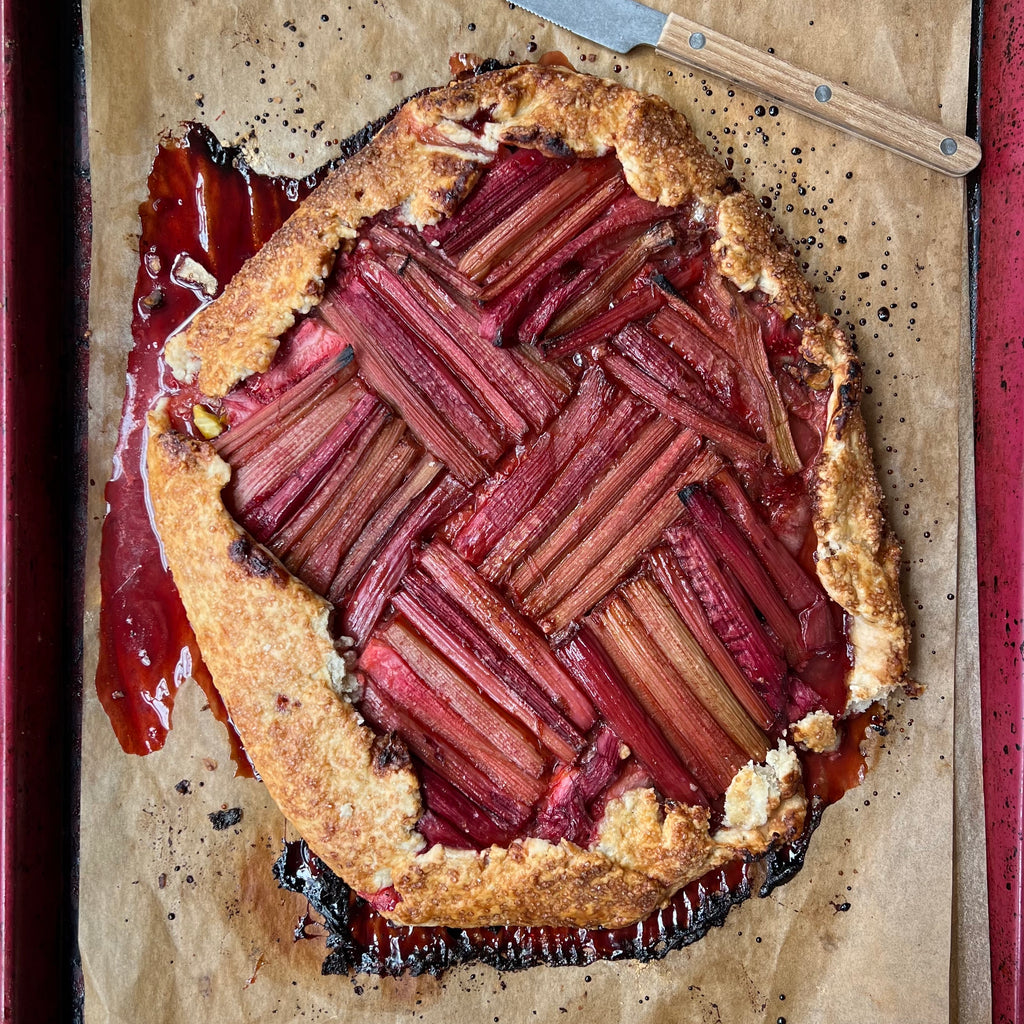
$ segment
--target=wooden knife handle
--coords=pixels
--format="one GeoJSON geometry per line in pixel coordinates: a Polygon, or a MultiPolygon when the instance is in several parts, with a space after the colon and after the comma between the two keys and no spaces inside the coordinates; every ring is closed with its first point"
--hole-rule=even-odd
{"type": "Polygon", "coordinates": [[[776,56],[737,41],[675,14],[670,14],[656,46],[660,54],[708,72],[727,81],[767,96],[816,120],[830,124],[940,172],[961,177],[976,167],[981,158],[980,148],[974,140],[867,97],[847,87],[797,67],[776,56]]]}

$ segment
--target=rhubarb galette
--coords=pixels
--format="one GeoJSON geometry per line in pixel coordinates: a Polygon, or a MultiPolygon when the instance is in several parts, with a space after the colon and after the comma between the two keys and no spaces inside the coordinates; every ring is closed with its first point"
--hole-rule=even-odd
{"type": "Polygon", "coordinates": [[[860,368],[836,322],[820,315],[792,254],[761,208],[702,148],[683,117],[660,100],[559,67],[521,66],[480,76],[409,101],[368,147],[330,174],[256,256],[165,345],[168,364],[204,394],[191,423],[172,424],[163,406],[151,414],[147,472],[155,524],[206,662],[265,785],[317,854],[390,920],[404,924],[621,926],[644,917],[689,881],[735,857],[757,855],[800,834],[806,813],[802,760],[835,748],[847,715],[884,698],[905,679],[908,637],[897,582],[898,547],[885,523],[859,406],[860,368]]]}

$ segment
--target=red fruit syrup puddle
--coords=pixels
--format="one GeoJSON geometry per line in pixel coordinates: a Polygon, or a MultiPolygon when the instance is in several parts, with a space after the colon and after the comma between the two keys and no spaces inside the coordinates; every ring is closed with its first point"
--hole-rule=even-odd
{"type": "MultiPolygon", "coordinates": [[[[222,149],[205,129],[195,127],[178,143],[161,147],[150,178],[150,198],[142,207],[141,263],[134,296],[133,347],[128,364],[128,383],[112,478],[105,491],[109,509],[104,526],[101,565],[102,600],[97,691],[121,745],[128,752],[143,754],[161,748],[169,729],[176,690],[191,673],[200,683],[216,716],[228,726],[239,773],[253,772],[202,661],[146,511],[144,464],[145,414],[158,394],[168,397],[173,427],[194,434],[193,407],[201,399],[195,389],[173,380],[161,356],[164,339],[208,299],[195,275],[184,258],[195,259],[222,286],[283,221],[316,182],[264,178],[249,171],[233,151],[222,149]]],[[[454,963],[483,959],[509,970],[536,962],[581,963],[604,957],[656,957],[695,939],[723,920],[730,905],[751,895],[751,866],[737,862],[684,888],[668,906],[633,928],[606,931],[567,929],[480,929],[468,931],[393,928],[298,844],[292,844],[274,869],[282,885],[305,893],[333,931],[325,970],[362,970],[379,973],[439,971],[454,963]]],[[[859,745],[869,730],[883,731],[881,720],[866,713],[847,722],[841,749],[832,755],[802,755],[811,807],[809,826],[799,841],[770,855],[761,895],[795,872],[823,807],[860,782],[865,768],[859,745]]]]}

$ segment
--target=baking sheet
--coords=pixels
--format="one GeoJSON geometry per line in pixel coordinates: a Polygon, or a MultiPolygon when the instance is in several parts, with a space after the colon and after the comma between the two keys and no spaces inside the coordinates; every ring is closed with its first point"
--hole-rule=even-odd
{"type": "Polygon", "coordinates": [[[1024,377],[1024,309],[1020,297],[1020,269],[1024,245],[1024,209],[1020,201],[1024,179],[1024,143],[1018,130],[1024,81],[1024,40],[1015,29],[1024,19],[1024,3],[989,5],[985,13],[978,119],[987,156],[980,173],[980,209],[977,214],[975,405],[977,433],[977,491],[980,663],[985,734],[982,748],[988,813],[988,858],[992,947],[993,1021],[1008,1024],[1024,1018],[1024,894],[1021,865],[1024,848],[1024,755],[1019,737],[1024,716],[1024,663],[1021,658],[1024,625],[1024,419],[1021,414],[1021,382],[1024,377]]]}
{"type": "MultiPolygon", "coordinates": [[[[209,123],[226,142],[246,140],[252,160],[274,172],[303,175],[332,154],[332,144],[417,89],[446,80],[448,53],[462,49],[511,60],[558,48],[583,69],[666,95],[754,193],[765,196],[806,262],[823,306],[851,327],[867,364],[865,409],[894,523],[905,545],[905,593],[914,627],[914,674],[930,688],[924,698],[899,709],[879,766],[866,785],[827,813],[802,873],[770,900],[750,902],[731,914],[724,928],[656,965],[606,964],[501,977],[486,968],[464,968],[439,981],[320,978],[321,942],[292,939],[305,901],[276,890],[268,872],[289,830],[256,782],[234,778],[225,738],[194,687],[182,690],[166,750],[140,760],[122,754],[90,689],[84,709],[81,938],[88,1022],[120,1020],[191,1020],[197,997],[208,1020],[243,1021],[270,1017],[357,1020],[372,1016],[457,1020],[540,1018],[605,1019],[790,1020],[857,1020],[953,1020],[950,1005],[953,868],[954,706],[963,720],[977,703],[972,686],[953,692],[957,611],[958,452],[963,326],[964,183],[939,176],[646,53],[615,56],[496,1],[398,5],[387,0],[307,5],[169,0],[157,9],[120,0],[95,0],[85,9],[94,197],[90,459],[92,532],[86,595],[87,680],[95,663],[97,529],[121,398],[136,258],[137,211],[158,136],[190,118],[209,123]],[[206,815],[224,806],[244,808],[236,829],[214,833],[206,815]]],[[[850,85],[960,129],[965,121],[970,4],[922,3],[908,17],[875,0],[862,4],[855,22],[822,1],[779,7],[747,0],[728,7],[691,4],[685,13],[802,64],[827,68],[850,85]]],[[[961,1006],[959,1020],[986,1020],[985,981],[971,977],[971,1005],[961,1006]]]]}

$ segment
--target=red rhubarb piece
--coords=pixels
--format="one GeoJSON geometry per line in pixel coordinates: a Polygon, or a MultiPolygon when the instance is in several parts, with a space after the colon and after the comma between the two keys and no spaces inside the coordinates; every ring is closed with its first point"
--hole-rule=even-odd
{"type": "MultiPolygon", "coordinates": [[[[462,752],[466,760],[488,778],[501,794],[523,808],[531,808],[542,792],[542,786],[537,780],[528,776],[488,741],[487,737],[457,712],[422,680],[391,647],[374,637],[365,647],[360,658],[360,666],[397,707],[404,710],[418,725],[421,732],[432,741],[445,743],[451,748],[462,752]]],[[[407,744],[412,745],[415,741],[410,723],[398,730],[407,744]]],[[[443,773],[457,787],[461,780],[452,773],[443,773]]],[[[468,794],[478,799],[478,794],[468,794]]],[[[494,803],[494,796],[487,799],[494,803]]]]}
{"type": "Polygon", "coordinates": [[[509,474],[478,502],[477,509],[455,538],[453,546],[461,556],[476,565],[501,541],[501,551],[492,553],[495,570],[485,569],[485,575],[494,579],[508,561],[504,553],[512,549],[518,540],[509,531],[534,508],[538,497],[548,490],[576,452],[608,412],[615,392],[600,369],[593,368],[583,375],[577,394],[568,404],[551,431],[541,435],[514,466],[509,474]]]}
{"type": "Polygon", "coordinates": [[[503,650],[528,671],[532,672],[554,702],[578,728],[585,730],[594,722],[593,706],[557,660],[544,638],[529,621],[519,615],[497,591],[447,546],[436,541],[423,550],[420,563],[451,597],[465,607],[466,611],[482,625],[503,650]]]}
{"type": "Polygon", "coordinates": [[[446,475],[416,503],[399,527],[391,536],[354,589],[344,609],[344,632],[360,644],[365,641],[402,577],[412,566],[414,544],[451,514],[466,500],[467,490],[452,475],[446,475]]]}
{"type": "Polygon", "coordinates": [[[582,626],[574,637],[558,648],[558,656],[593,700],[604,718],[650,774],[662,795],[689,804],[706,802],[701,790],[658,727],[648,715],[611,661],[591,630],[582,626]]]}
{"type": "Polygon", "coordinates": [[[799,665],[805,661],[807,654],[802,641],[800,623],[780,593],[755,552],[734,522],[724,513],[721,507],[705,489],[692,484],[680,492],[681,499],[711,548],[716,552],[722,564],[729,568],[783,646],[789,665],[799,665]]]}
{"type": "Polygon", "coordinates": [[[502,578],[517,564],[529,557],[529,552],[544,536],[553,524],[557,524],[608,466],[622,453],[623,449],[653,413],[640,402],[627,398],[619,402],[566,465],[555,481],[525,515],[519,519],[494,548],[480,567],[481,573],[491,580],[502,578]]]}
{"type": "Polygon", "coordinates": [[[487,699],[466,676],[461,673],[399,617],[379,632],[379,636],[431,690],[442,704],[471,724],[475,731],[486,738],[518,768],[533,778],[539,778],[545,769],[544,759],[536,743],[522,727],[505,716],[496,704],[487,699]]]}
{"type": "Polygon", "coordinates": [[[669,600],[674,610],[697,640],[722,678],[750,716],[763,730],[771,730],[777,716],[768,707],[711,625],[697,595],[692,590],[674,556],[665,548],[658,548],[649,555],[649,563],[662,591],[669,600]]]}
{"type": "Polygon", "coordinates": [[[695,527],[684,523],[666,533],[674,553],[698,597],[714,629],[771,709],[776,712],[784,708],[787,670],[778,645],[764,630],[752,606],[733,576],[719,566],[715,556],[695,527]]]}
{"type": "Polygon", "coordinates": [[[610,510],[632,490],[642,473],[656,456],[664,450],[678,429],[669,419],[658,416],[642,428],[625,452],[607,468],[606,472],[571,511],[514,571],[508,584],[514,594],[524,595],[546,578],[558,561],[593,533],[607,517],[610,510]]]}
{"type": "MultiPolygon", "coordinates": [[[[321,303],[320,311],[353,347],[358,361],[360,374],[403,417],[425,446],[440,458],[464,483],[479,482],[486,474],[486,468],[430,403],[391,355],[380,347],[373,335],[342,299],[328,294],[321,303]]],[[[369,303],[365,303],[361,311],[377,322],[382,313],[369,303]]]]}
{"type": "Polygon", "coordinates": [[[332,581],[330,591],[331,600],[339,604],[352,585],[365,570],[369,561],[410,511],[443,470],[442,465],[430,455],[423,455],[375,514],[343,558],[332,581]]]}
{"type": "Polygon", "coordinates": [[[615,353],[610,353],[601,360],[601,364],[611,376],[670,418],[714,442],[724,454],[735,460],[757,463],[763,459],[764,447],[760,442],[741,431],[726,425],[687,402],[680,396],[649,376],[633,362],[615,353]]]}
{"type": "Polygon", "coordinates": [[[622,587],[621,592],[633,613],[647,630],[658,648],[672,664],[693,694],[748,757],[762,763],[767,752],[766,737],[746,713],[684,622],[675,612],[667,599],[648,578],[641,576],[622,587]]]}
{"type": "Polygon", "coordinates": [[[494,821],[499,829],[517,830],[529,817],[531,809],[502,791],[488,778],[465,752],[462,744],[453,745],[442,737],[429,732],[418,718],[395,702],[386,689],[370,674],[364,677],[360,709],[378,733],[396,732],[400,735],[410,751],[484,810],[494,821]]]}
{"type": "Polygon", "coordinates": [[[431,593],[432,584],[423,575],[413,572],[406,577],[403,587],[392,598],[393,604],[434,647],[493,701],[528,728],[559,760],[569,763],[574,760],[583,740],[570,723],[561,717],[543,694],[520,672],[514,671],[488,641],[475,624],[461,616],[461,610],[447,603],[436,589],[431,593]]]}
{"type": "Polygon", "coordinates": [[[580,733],[561,713],[538,683],[535,673],[525,668],[496,641],[491,633],[423,572],[416,570],[405,575],[401,590],[394,595],[394,603],[452,662],[468,673],[476,664],[483,665],[483,672],[474,676],[481,688],[490,693],[493,699],[535,732],[539,739],[563,761],[572,762],[584,742],[580,733]]]}
{"type": "Polygon", "coordinates": [[[749,759],[697,699],[663,653],[655,646],[643,624],[622,599],[614,597],[600,609],[587,617],[587,624],[596,632],[609,656],[648,714],[656,723],[702,788],[709,796],[716,797],[725,791],[737,772],[749,759]]]}

